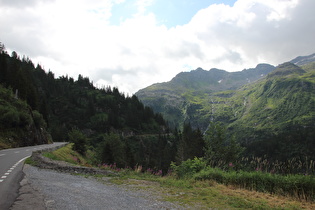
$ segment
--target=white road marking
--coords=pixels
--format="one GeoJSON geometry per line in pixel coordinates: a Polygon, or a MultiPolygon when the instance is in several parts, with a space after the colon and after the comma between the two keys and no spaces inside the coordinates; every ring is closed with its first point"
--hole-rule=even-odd
{"type": "Polygon", "coordinates": [[[6,154],[0,154],[0,156],[4,156],[6,154]]]}
{"type": "Polygon", "coordinates": [[[16,153],[20,153],[20,151],[15,151],[17,152],[13,152],[16,153]]]}
{"type": "Polygon", "coordinates": [[[23,158],[17,162],[3,175],[0,180],[0,183],[4,181],[5,177],[6,179],[7,177],[10,173],[10,171],[11,173],[13,169],[14,171],[14,169],[18,164],[22,162],[29,157],[31,156],[28,156],[23,158]]]}

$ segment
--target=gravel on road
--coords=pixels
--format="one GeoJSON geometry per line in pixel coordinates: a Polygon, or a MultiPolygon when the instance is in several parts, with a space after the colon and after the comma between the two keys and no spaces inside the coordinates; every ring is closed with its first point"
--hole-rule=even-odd
{"type": "Polygon", "coordinates": [[[44,169],[37,168],[30,165],[25,165],[23,170],[25,174],[25,176],[21,183],[21,186],[18,198],[11,208],[12,210],[43,209],[53,210],[57,209],[78,210],[103,209],[101,210],[112,209],[183,209],[183,207],[173,203],[161,200],[161,197],[155,195],[149,191],[132,189],[125,186],[113,184],[105,179],[100,181],[93,177],[86,177],[44,169]]]}

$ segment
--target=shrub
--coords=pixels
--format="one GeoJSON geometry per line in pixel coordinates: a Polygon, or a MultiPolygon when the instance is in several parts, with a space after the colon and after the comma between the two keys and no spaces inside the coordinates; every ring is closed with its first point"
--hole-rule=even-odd
{"type": "Polygon", "coordinates": [[[20,121],[19,114],[17,110],[13,107],[8,107],[0,106],[0,114],[1,112],[0,119],[1,123],[3,127],[17,127],[19,125],[20,121]]]}
{"type": "Polygon", "coordinates": [[[185,161],[184,161],[179,165],[178,166],[173,163],[171,165],[172,170],[175,172],[178,178],[189,177],[205,168],[206,167],[206,163],[204,159],[195,157],[193,160],[189,159],[185,161]]]}
{"type": "Polygon", "coordinates": [[[35,111],[32,112],[33,114],[34,123],[37,128],[44,127],[46,127],[46,124],[42,116],[39,112],[35,110],[35,111]]]}

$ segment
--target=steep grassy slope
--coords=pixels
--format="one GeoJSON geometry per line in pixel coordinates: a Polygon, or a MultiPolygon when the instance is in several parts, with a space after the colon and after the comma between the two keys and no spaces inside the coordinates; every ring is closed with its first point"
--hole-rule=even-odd
{"type": "Polygon", "coordinates": [[[237,89],[243,85],[253,82],[264,77],[275,68],[273,66],[266,64],[259,64],[256,68],[248,69],[238,72],[229,72],[217,69],[212,69],[208,71],[199,68],[193,71],[180,73],[169,82],[154,84],[135,93],[144,104],[152,107],[154,111],[162,113],[171,126],[181,126],[184,121],[190,121],[195,127],[199,127],[204,130],[207,126],[209,121],[209,104],[212,100],[212,95],[218,91],[231,90],[237,89]],[[201,115],[203,119],[199,119],[201,115]]]}
{"type": "Polygon", "coordinates": [[[252,151],[256,151],[256,155],[268,154],[274,156],[278,154],[278,159],[299,156],[313,156],[313,152],[315,135],[314,129],[315,125],[315,69],[310,69],[308,65],[305,70],[291,63],[286,63],[281,65],[265,79],[255,84],[245,86],[232,96],[229,100],[233,102],[232,106],[219,107],[214,117],[218,119],[222,118],[222,109],[226,109],[233,114],[228,125],[232,134],[252,151]]]}
{"type": "MultiPolygon", "coordinates": [[[[191,81],[199,80],[204,81],[206,77],[203,77],[198,74],[204,73],[200,69],[190,73],[193,79],[190,78],[189,73],[185,73],[180,74],[168,83],[164,83],[163,86],[168,91],[163,92],[162,84],[157,84],[152,86],[148,90],[143,90],[138,93],[141,100],[150,105],[158,111],[162,112],[173,125],[180,125],[185,121],[189,121],[193,127],[198,127],[205,132],[210,121],[219,121],[224,123],[228,128],[227,134],[234,137],[247,148],[247,153],[259,156],[267,155],[280,160],[296,157],[310,157],[315,158],[313,151],[315,144],[315,63],[307,63],[302,66],[298,66],[292,63],[285,63],[280,65],[266,76],[252,83],[248,83],[238,89],[234,88],[238,80],[233,76],[234,83],[224,84],[224,88],[220,89],[219,78],[227,78],[228,73],[223,71],[213,70],[217,73],[212,76],[211,81],[207,87],[204,82],[189,84],[182,81],[191,81]],[[174,81],[177,81],[179,85],[175,85],[174,81]],[[173,89],[169,87],[173,86],[172,85],[177,87],[173,89]]],[[[306,59],[302,58],[295,60],[301,62],[306,59]]]]}
{"type": "Polygon", "coordinates": [[[196,125],[206,125],[210,120],[223,122],[228,128],[228,135],[233,136],[247,148],[247,152],[259,156],[265,155],[282,160],[287,158],[300,157],[314,157],[313,150],[315,143],[315,134],[314,130],[315,124],[315,72],[314,63],[300,67],[290,63],[284,63],[278,67],[265,78],[251,84],[246,85],[237,90],[223,91],[209,94],[207,100],[200,100],[201,103],[191,101],[190,108],[187,110],[191,121],[196,125]]]}

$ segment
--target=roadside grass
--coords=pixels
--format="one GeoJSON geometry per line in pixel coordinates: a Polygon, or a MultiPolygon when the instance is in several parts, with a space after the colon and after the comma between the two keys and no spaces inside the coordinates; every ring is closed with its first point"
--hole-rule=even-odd
{"type": "Polygon", "coordinates": [[[314,202],[315,196],[314,191],[315,185],[314,175],[287,174],[287,175],[274,174],[258,171],[247,172],[245,171],[231,171],[227,172],[217,168],[206,167],[206,168],[197,173],[192,176],[195,180],[214,180],[221,184],[234,186],[239,188],[268,193],[280,195],[295,198],[301,200],[305,200],[314,202]]]}
{"type": "Polygon", "coordinates": [[[78,153],[76,151],[72,150],[73,143],[71,143],[63,147],[58,149],[51,152],[46,152],[42,155],[53,160],[63,161],[68,162],[72,164],[76,164],[86,166],[91,166],[86,158],[78,153]]]}
{"type": "MultiPolygon", "coordinates": [[[[101,182],[109,182],[120,185],[135,190],[145,190],[145,192],[156,196],[162,200],[173,202],[179,204],[184,208],[203,209],[208,209],[212,208],[219,209],[315,209],[315,203],[303,201],[289,197],[281,196],[268,193],[258,192],[244,189],[234,186],[220,184],[213,180],[198,180],[191,178],[178,179],[174,175],[160,176],[145,172],[143,174],[139,168],[133,169],[124,169],[112,168],[118,175],[109,177],[98,175],[92,175],[101,182]]],[[[70,143],[69,145],[49,153],[45,154],[45,156],[56,160],[61,160],[75,164],[88,166],[88,162],[87,157],[80,155],[72,150],[72,146],[70,143]]],[[[110,167],[106,167],[107,171],[110,167]]]]}
{"type": "Polygon", "coordinates": [[[34,166],[36,166],[36,161],[33,160],[32,157],[28,157],[25,161],[24,164],[28,164],[34,166]]]}
{"type": "Polygon", "coordinates": [[[129,186],[135,189],[140,190],[146,189],[160,196],[167,201],[178,203],[184,207],[190,208],[203,209],[215,208],[218,209],[315,209],[315,204],[304,201],[302,202],[292,198],[265,193],[253,191],[237,188],[233,186],[229,186],[223,185],[211,180],[202,181],[191,179],[178,179],[173,176],[166,176],[162,177],[144,173],[138,173],[130,170],[128,171],[121,171],[120,176],[114,177],[110,180],[112,183],[129,186]]]}

